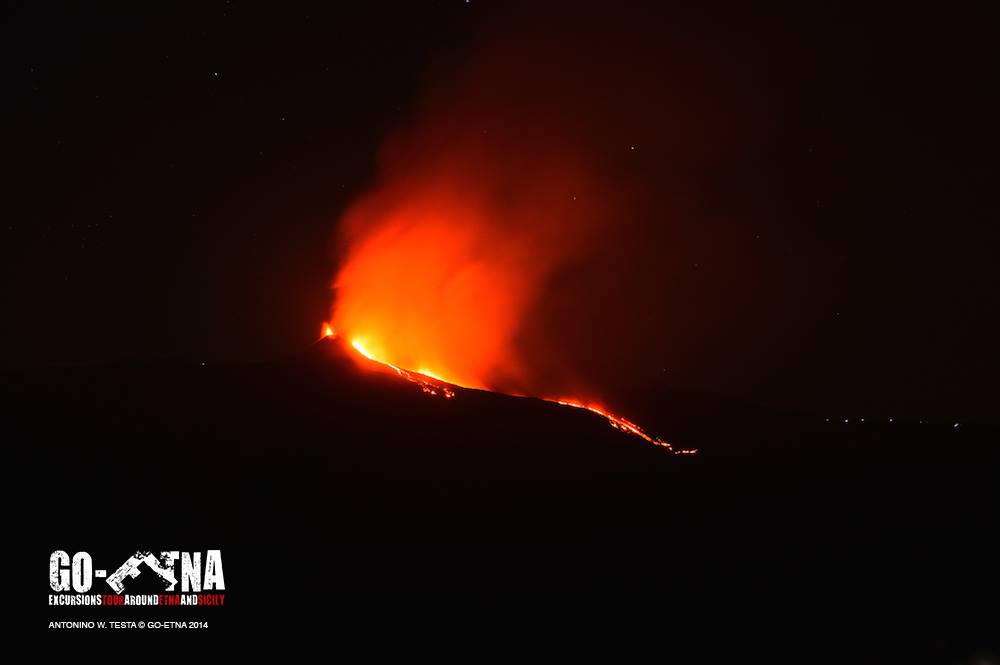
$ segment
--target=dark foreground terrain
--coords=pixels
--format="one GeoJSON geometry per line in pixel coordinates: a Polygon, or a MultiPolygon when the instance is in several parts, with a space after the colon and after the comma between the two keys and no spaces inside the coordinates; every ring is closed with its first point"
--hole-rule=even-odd
{"type": "MultiPolygon", "coordinates": [[[[604,645],[669,658],[684,651],[684,662],[787,656],[806,662],[831,658],[846,662],[995,662],[1000,630],[997,538],[1000,441],[996,428],[914,424],[848,425],[758,413],[733,416],[730,405],[717,404],[719,428],[686,433],[703,451],[697,456],[673,456],[613,429],[595,414],[533,400],[462,390],[452,399],[429,396],[394,375],[363,371],[331,340],[287,362],[244,366],[157,365],[6,373],[1,381],[11,526],[6,542],[24,558],[12,603],[38,611],[22,614],[28,629],[45,631],[49,620],[137,618],[210,620],[209,636],[244,645],[279,637],[322,642],[332,655],[348,648],[458,651],[472,658],[501,651],[537,657],[541,642],[564,653],[604,645]],[[48,556],[54,550],[89,551],[98,567],[114,568],[138,549],[223,550],[226,606],[195,609],[48,608],[48,556]]],[[[127,589],[141,593],[150,576],[139,576],[127,589]]]]}

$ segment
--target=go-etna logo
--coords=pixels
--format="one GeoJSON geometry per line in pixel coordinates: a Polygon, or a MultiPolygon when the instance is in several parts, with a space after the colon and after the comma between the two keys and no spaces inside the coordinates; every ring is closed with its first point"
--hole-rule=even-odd
{"type": "Polygon", "coordinates": [[[142,606],[223,606],[225,598],[225,584],[221,550],[209,550],[202,552],[161,551],[157,554],[141,550],[137,551],[108,576],[107,569],[95,569],[93,559],[88,552],[80,551],[70,556],[66,551],[56,550],[51,553],[49,563],[49,581],[52,592],[49,596],[49,605],[142,606]],[[94,588],[95,578],[104,580],[110,589],[94,588]],[[143,592],[154,590],[158,593],[126,593],[139,590],[134,587],[140,585],[143,592]],[[141,584],[132,582],[142,575],[141,584]]]}

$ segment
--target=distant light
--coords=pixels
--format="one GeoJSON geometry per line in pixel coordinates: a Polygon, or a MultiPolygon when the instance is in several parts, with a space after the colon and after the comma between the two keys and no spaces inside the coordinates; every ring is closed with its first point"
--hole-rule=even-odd
{"type": "Polygon", "coordinates": [[[893,423],[894,421],[895,420],[891,417],[888,419],[890,423],[893,423]]]}
{"type": "Polygon", "coordinates": [[[862,418],[861,417],[860,422],[864,423],[862,422],[865,422],[865,420],[866,419],[862,418]]]}
{"type": "Polygon", "coordinates": [[[958,428],[960,425],[960,423],[956,422],[955,422],[953,426],[953,428],[958,428]]]}
{"type": "Polygon", "coordinates": [[[844,421],[842,422],[846,423],[844,424],[849,423],[849,419],[844,419],[844,421]]]}
{"type": "Polygon", "coordinates": [[[204,362],[199,363],[202,365],[200,366],[204,366],[207,364],[204,362]]]}

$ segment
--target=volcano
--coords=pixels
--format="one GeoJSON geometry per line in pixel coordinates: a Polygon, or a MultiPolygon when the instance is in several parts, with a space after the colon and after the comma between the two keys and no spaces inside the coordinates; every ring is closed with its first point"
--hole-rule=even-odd
{"type": "MultiPolygon", "coordinates": [[[[336,335],[329,325],[324,325],[324,335],[318,344],[328,349],[327,355],[353,357],[363,369],[387,372],[416,385],[426,394],[450,399],[455,397],[457,391],[468,394],[472,389],[466,389],[443,380],[427,371],[413,371],[379,360],[358,340],[353,340],[349,346],[346,341],[336,335]],[[353,354],[361,355],[362,361],[353,354]]],[[[698,450],[687,448],[676,448],[661,438],[651,436],[634,423],[599,406],[585,403],[569,398],[544,400],[561,406],[579,409],[596,414],[607,421],[613,428],[636,437],[646,443],[676,454],[695,454],[698,450]]]]}
{"type": "MultiPolygon", "coordinates": [[[[270,363],[221,365],[181,362],[7,372],[1,381],[13,475],[7,487],[30,512],[15,512],[12,528],[25,536],[42,563],[53,548],[88,550],[96,561],[118,561],[139,549],[221,549],[226,559],[226,608],[194,608],[186,618],[207,620],[219,631],[320,635],[333,630],[344,643],[387,632],[445,640],[470,638],[487,645],[511,630],[553,632],[555,619],[589,631],[631,631],[704,650],[704,634],[744,626],[744,638],[763,635],[745,617],[792,626],[800,640],[814,645],[830,628],[818,613],[834,611],[860,631],[875,626],[879,643],[895,645],[903,635],[923,654],[949,654],[990,634],[995,624],[977,602],[996,587],[995,552],[985,535],[997,517],[992,475],[998,463],[995,429],[898,423],[842,426],[746,406],[734,400],[648,395],[664,411],[698,403],[698,418],[665,432],[668,440],[698,440],[698,455],[673,455],[589,411],[546,401],[451,386],[428,376],[409,377],[359,354],[343,340],[327,337],[297,356],[270,363]],[[906,632],[893,633],[881,621],[889,606],[906,632]]],[[[64,620],[124,618],[129,608],[66,608],[64,620]]]]}

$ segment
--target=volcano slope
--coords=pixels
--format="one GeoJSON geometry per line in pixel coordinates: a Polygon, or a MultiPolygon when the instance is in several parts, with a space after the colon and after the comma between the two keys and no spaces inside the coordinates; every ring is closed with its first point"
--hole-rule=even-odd
{"type": "MultiPolygon", "coordinates": [[[[679,419],[678,431],[697,439],[698,455],[674,455],[617,429],[594,413],[541,401],[453,387],[454,397],[432,396],[390,371],[374,371],[337,340],[329,339],[286,361],[249,365],[159,364],[6,372],[2,380],[12,530],[37,575],[24,576],[31,599],[49,593],[43,564],[54,549],[90,551],[96,560],[119,562],[138,549],[223,550],[227,606],[194,610],[184,618],[211,619],[214,634],[302,637],[373,646],[391,638],[435,645],[518,643],[529,634],[580,646],[605,635],[655,641],[662,654],[684,647],[715,654],[720,633],[740,653],[801,645],[827,653],[904,656],[913,663],[962,658],[996,647],[997,599],[997,429],[905,424],[842,427],[747,407],[723,400],[698,402],[701,430],[679,419]]],[[[45,608],[47,620],[93,619],[96,608],[45,608]]],[[[130,616],[128,610],[103,608],[101,619],[130,616]]]]}

